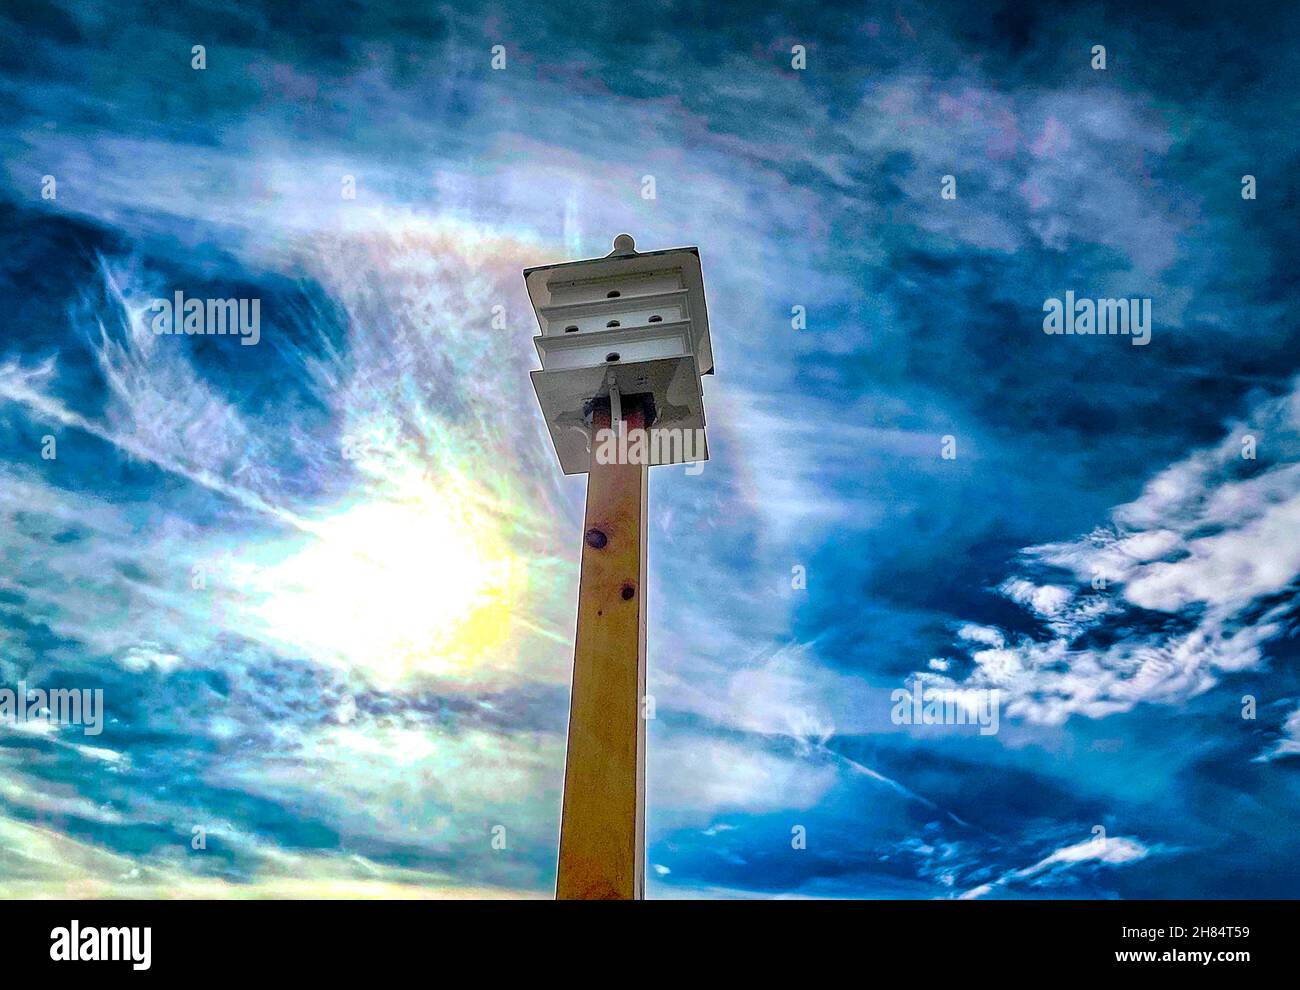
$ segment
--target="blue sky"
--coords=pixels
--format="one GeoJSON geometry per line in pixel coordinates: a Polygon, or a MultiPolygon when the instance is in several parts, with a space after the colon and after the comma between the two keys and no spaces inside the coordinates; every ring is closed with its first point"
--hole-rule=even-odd
{"type": "Polygon", "coordinates": [[[603,254],[624,229],[644,248],[700,246],[718,374],[705,383],[712,459],[698,477],[665,467],[652,474],[648,883],[650,897],[1288,897],[1297,889],[1300,729],[1295,597],[1300,569],[1300,354],[1294,314],[1296,10],[1265,3],[1223,14],[1172,4],[761,6],[742,14],[695,6],[314,4],[302,9],[216,3],[11,5],[0,31],[0,683],[103,689],[104,732],[0,722],[0,891],[14,896],[548,896],[553,884],[584,479],[560,477],[528,380],[536,329],[521,277],[523,267],[603,254]],[[147,303],[180,288],[187,296],[261,299],[261,342],[152,334],[147,303]],[[1043,304],[1065,295],[1151,299],[1152,340],[1044,334],[1043,304]],[[999,727],[894,724],[890,694],[920,678],[933,687],[999,692],[999,727]]]}

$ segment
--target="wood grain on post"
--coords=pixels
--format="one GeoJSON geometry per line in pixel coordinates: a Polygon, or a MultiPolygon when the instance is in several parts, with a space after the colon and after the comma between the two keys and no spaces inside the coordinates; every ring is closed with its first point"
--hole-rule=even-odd
{"type": "MultiPolygon", "coordinates": [[[[607,406],[593,411],[593,453],[588,480],[572,690],[564,786],[556,897],[560,899],[638,899],[643,896],[644,868],[645,723],[640,711],[646,683],[645,597],[647,464],[597,463],[595,433],[611,425],[607,406]]],[[[644,412],[635,406],[623,411],[628,432],[644,428],[644,412]]]]}

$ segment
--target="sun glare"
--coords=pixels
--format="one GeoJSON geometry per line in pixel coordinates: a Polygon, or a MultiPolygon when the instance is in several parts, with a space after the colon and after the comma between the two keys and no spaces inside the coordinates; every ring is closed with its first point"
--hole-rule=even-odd
{"type": "Polygon", "coordinates": [[[393,683],[424,675],[443,678],[467,677],[479,667],[509,660],[496,655],[509,644],[513,612],[524,582],[524,566],[512,553],[498,521],[466,500],[443,493],[403,502],[377,501],[353,504],[321,520],[302,545],[258,574],[260,600],[252,612],[273,639],[310,651],[313,656],[361,672],[373,681],[393,683]]]}

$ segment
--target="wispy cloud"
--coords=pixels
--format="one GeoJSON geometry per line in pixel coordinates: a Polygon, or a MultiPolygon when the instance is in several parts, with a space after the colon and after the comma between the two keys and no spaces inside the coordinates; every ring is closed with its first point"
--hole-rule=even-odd
{"type": "Polygon", "coordinates": [[[1232,424],[1221,442],[1164,469],[1147,483],[1139,498],[1114,510],[1110,523],[1077,540],[1027,548],[1021,562],[1033,569],[1003,582],[998,590],[1044,625],[1050,636],[1004,634],[995,628],[961,635],[976,644],[960,684],[1004,690],[1010,715],[1056,724],[1075,714],[1096,717],[1126,711],[1143,702],[1176,704],[1210,689],[1226,673],[1256,669],[1264,662],[1263,646],[1289,630],[1290,594],[1300,579],[1300,550],[1291,537],[1300,521],[1300,391],[1256,405],[1246,420],[1232,424]],[[1169,617],[1161,622],[1143,618],[1153,612],[1169,617]],[[1134,631],[1119,637],[1108,631],[1126,627],[1134,631]],[[1054,582],[1038,576],[1053,571],[1060,576],[1054,582]]]}

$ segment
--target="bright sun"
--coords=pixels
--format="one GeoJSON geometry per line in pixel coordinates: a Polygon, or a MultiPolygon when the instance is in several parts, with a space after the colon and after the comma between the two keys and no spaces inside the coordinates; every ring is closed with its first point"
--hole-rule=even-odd
{"type": "Polygon", "coordinates": [[[307,650],[316,658],[359,671],[378,683],[396,683],[422,674],[437,677],[464,677],[482,665],[493,665],[494,654],[507,645],[514,610],[524,582],[524,569],[501,532],[500,522],[473,504],[448,492],[402,502],[380,501],[351,504],[313,525],[314,533],[278,562],[258,570],[259,601],[251,611],[271,638],[307,650]]]}

